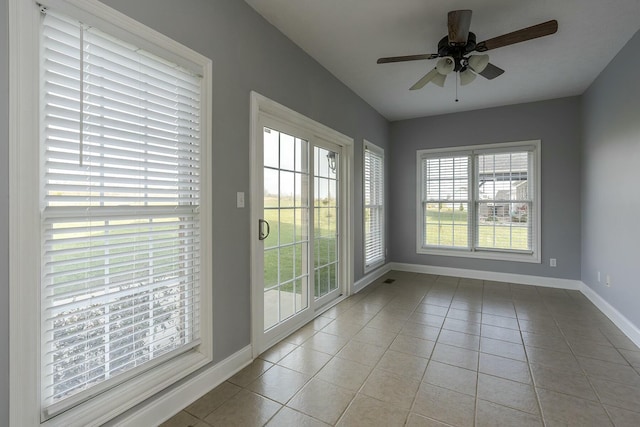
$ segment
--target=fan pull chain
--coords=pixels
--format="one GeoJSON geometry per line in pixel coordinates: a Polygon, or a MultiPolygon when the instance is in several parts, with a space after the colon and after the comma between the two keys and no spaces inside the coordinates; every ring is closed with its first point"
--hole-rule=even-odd
{"type": "Polygon", "coordinates": [[[455,85],[456,95],[455,102],[459,102],[458,95],[458,74],[456,71],[455,76],[455,85]]]}

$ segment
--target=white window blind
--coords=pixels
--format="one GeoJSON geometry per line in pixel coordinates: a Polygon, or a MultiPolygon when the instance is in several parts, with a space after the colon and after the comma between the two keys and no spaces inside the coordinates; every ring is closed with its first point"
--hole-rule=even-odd
{"type": "Polygon", "coordinates": [[[42,338],[41,399],[46,419],[199,344],[200,202],[200,112],[201,76],[102,32],[49,10],[43,18],[41,67],[42,73],[41,166],[42,270],[41,293],[42,338]]]}
{"type": "Polygon", "coordinates": [[[384,155],[382,150],[366,142],[364,153],[364,232],[365,242],[364,246],[365,262],[365,269],[385,261],[384,238],[384,155]]]}

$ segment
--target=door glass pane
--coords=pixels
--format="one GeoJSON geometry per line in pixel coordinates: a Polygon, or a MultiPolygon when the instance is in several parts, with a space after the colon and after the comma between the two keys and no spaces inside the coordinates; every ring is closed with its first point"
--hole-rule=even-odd
{"type": "Polygon", "coordinates": [[[264,241],[264,245],[265,249],[277,247],[278,243],[279,229],[279,213],[278,209],[268,208],[264,208],[263,219],[267,221],[270,228],[270,232],[267,237],[264,241]]]}
{"type": "Polygon", "coordinates": [[[315,146],[314,151],[314,176],[314,252],[315,271],[314,278],[316,282],[314,287],[315,297],[320,298],[339,288],[338,278],[339,274],[337,243],[339,234],[338,225],[339,211],[338,202],[339,198],[338,191],[338,181],[339,153],[315,146]]]}
{"type": "Polygon", "coordinates": [[[295,297],[295,301],[296,313],[308,307],[308,281],[306,276],[303,277],[295,281],[295,291],[296,295],[295,297]]]}
{"type": "Polygon", "coordinates": [[[295,296],[294,289],[295,281],[290,281],[280,286],[280,321],[285,320],[295,314],[295,296]]]}
{"type": "Polygon", "coordinates": [[[279,151],[278,134],[277,132],[273,132],[269,129],[265,128],[264,131],[264,167],[279,168],[279,151]]]}
{"type": "Polygon", "coordinates": [[[294,246],[281,246],[279,256],[280,270],[280,274],[279,278],[281,283],[292,280],[294,277],[294,256],[295,250],[294,246]]]}
{"type": "Polygon", "coordinates": [[[309,306],[308,295],[309,220],[308,195],[309,191],[308,160],[308,141],[272,129],[264,128],[264,219],[269,223],[270,233],[264,242],[264,327],[265,331],[292,317],[309,306]]]}
{"type": "Polygon", "coordinates": [[[278,285],[278,255],[279,257],[278,249],[273,249],[269,250],[265,250],[264,255],[264,288],[266,289],[271,288],[278,285]]]}
{"type": "Polygon", "coordinates": [[[280,218],[279,219],[279,243],[282,247],[282,245],[293,244],[295,237],[295,209],[291,208],[281,208],[279,211],[280,218]]]}
{"type": "Polygon", "coordinates": [[[294,171],[295,163],[295,139],[293,136],[282,133],[279,133],[280,137],[280,169],[294,171]]]}
{"type": "Polygon", "coordinates": [[[280,171],[280,207],[294,207],[295,179],[295,174],[292,172],[280,171]]]}

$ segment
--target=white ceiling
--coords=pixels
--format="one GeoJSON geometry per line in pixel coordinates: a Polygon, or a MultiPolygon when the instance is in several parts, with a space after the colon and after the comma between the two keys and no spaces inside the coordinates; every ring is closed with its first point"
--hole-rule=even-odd
{"type": "Polygon", "coordinates": [[[640,0],[485,0],[481,1],[443,0],[245,0],[253,8],[389,120],[396,120],[555,98],[580,94],[586,89],[640,27],[640,0]],[[436,64],[431,60],[376,65],[376,58],[437,52],[437,43],[447,32],[447,11],[459,9],[473,9],[471,29],[480,41],[553,19],[558,21],[559,28],[556,34],[487,52],[492,63],[506,70],[505,74],[491,81],[479,77],[469,85],[459,88],[459,102],[455,103],[455,80],[451,73],[443,89],[430,83],[418,92],[407,90],[436,64]]]}

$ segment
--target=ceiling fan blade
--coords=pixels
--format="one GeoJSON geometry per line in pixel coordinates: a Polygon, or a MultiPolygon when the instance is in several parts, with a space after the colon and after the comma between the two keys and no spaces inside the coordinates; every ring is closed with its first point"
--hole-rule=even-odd
{"type": "Polygon", "coordinates": [[[477,44],[476,51],[482,52],[522,42],[556,33],[558,28],[558,24],[556,20],[552,20],[539,24],[486,40],[477,44]]]}
{"type": "Polygon", "coordinates": [[[488,63],[486,67],[483,71],[478,73],[479,74],[488,79],[491,80],[501,75],[505,72],[504,70],[490,63],[488,63]]]}
{"type": "Polygon", "coordinates": [[[466,45],[468,37],[471,20],[472,12],[471,10],[457,10],[448,12],[448,41],[450,46],[462,46],[466,45]]]}
{"type": "Polygon", "coordinates": [[[377,61],[378,64],[389,63],[409,61],[421,60],[438,58],[438,54],[421,54],[419,55],[413,55],[403,56],[389,57],[379,58],[377,61]]]}
{"type": "Polygon", "coordinates": [[[413,85],[410,89],[411,90],[417,90],[422,88],[439,74],[437,70],[435,68],[430,71],[413,85]]]}

